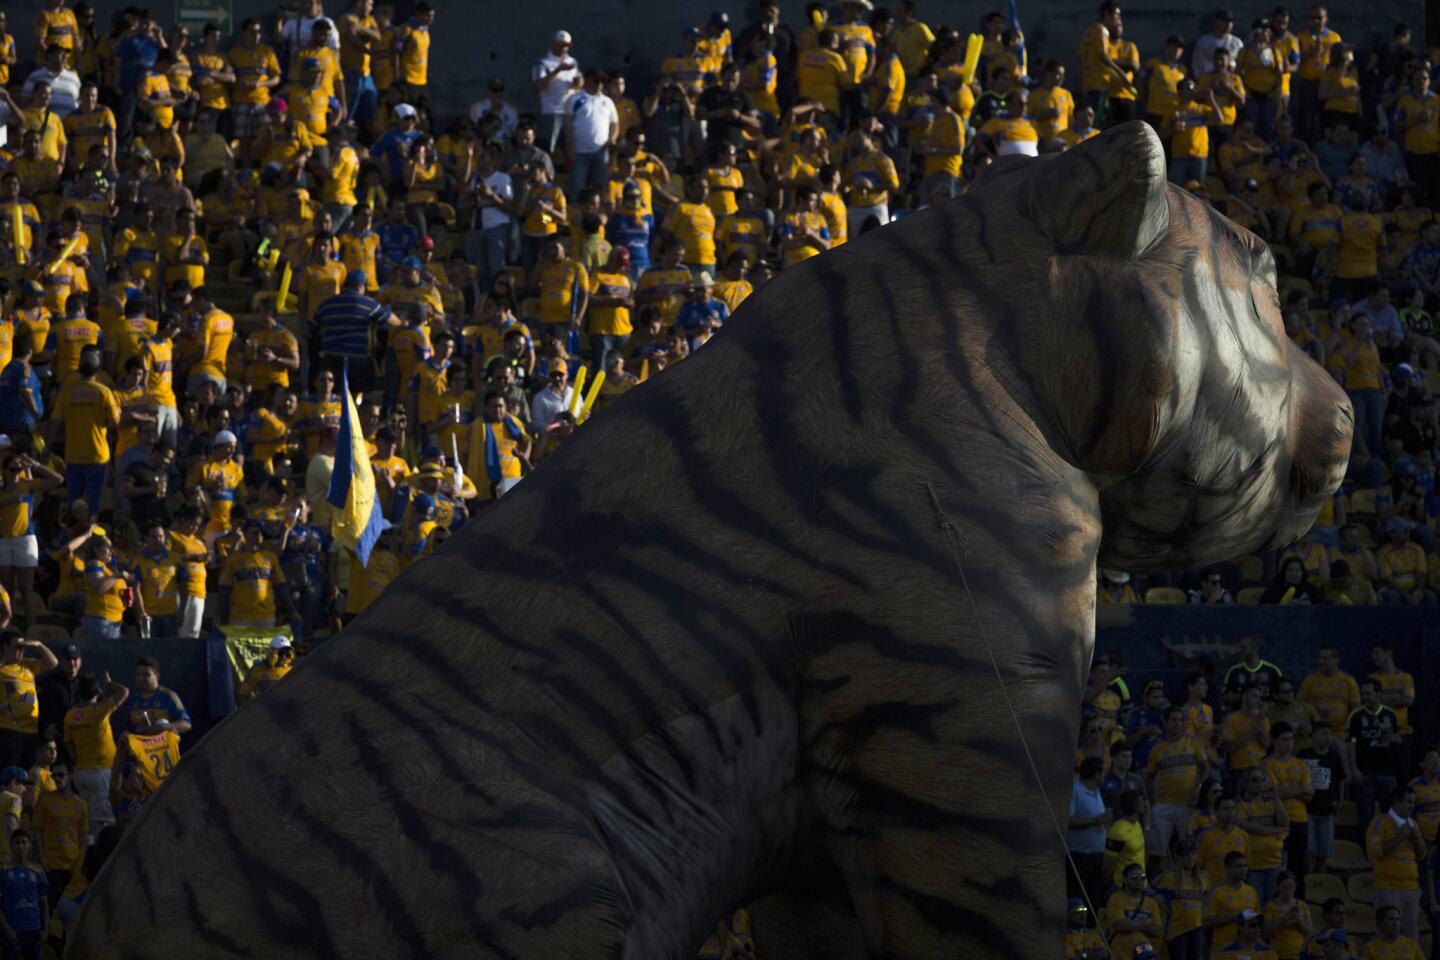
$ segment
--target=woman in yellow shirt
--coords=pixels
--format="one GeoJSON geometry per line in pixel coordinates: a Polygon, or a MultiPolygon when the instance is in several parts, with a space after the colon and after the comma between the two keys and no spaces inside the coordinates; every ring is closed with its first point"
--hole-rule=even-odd
{"type": "Polygon", "coordinates": [[[1326,128],[1336,125],[1343,125],[1360,134],[1362,122],[1358,69],[1355,64],[1353,46],[1341,42],[1331,48],[1329,56],[1329,65],[1320,79],[1319,96],[1322,106],[1322,122],[1326,128]]]}
{"type": "Polygon", "coordinates": [[[131,571],[118,569],[111,541],[107,537],[98,536],[91,538],[86,551],[84,586],[86,599],[84,616],[82,622],[86,637],[93,640],[118,639],[128,598],[133,598],[135,578],[131,571]]]}
{"type": "Polygon", "coordinates": [[[1204,943],[1203,910],[1204,904],[1212,885],[1211,880],[1199,866],[1197,842],[1193,839],[1182,839],[1177,836],[1173,845],[1178,864],[1160,875],[1153,883],[1166,908],[1166,922],[1165,937],[1171,960],[1200,960],[1204,943]]]}

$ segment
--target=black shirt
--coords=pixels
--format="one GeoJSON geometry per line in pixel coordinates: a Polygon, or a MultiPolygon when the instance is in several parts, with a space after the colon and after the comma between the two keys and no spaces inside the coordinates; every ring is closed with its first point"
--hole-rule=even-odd
{"type": "Polygon", "coordinates": [[[1332,743],[1331,749],[1322,756],[1312,747],[1298,752],[1296,756],[1308,765],[1315,792],[1306,807],[1311,816],[1325,816],[1333,814],[1340,787],[1345,775],[1345,768],[1340,756],[1338,743],[1332,743]]]}
{"type": "Polygon", "coordinates": [[[1379,706],[1373,714],[1362,707],[1351,714],[1347,727],[1347,739],[1355,745],[1356,764],[1362,774],[1398,776],[1401,768],[1398,744],[1385,742],[1390,735],[1398,732],[1398,718],[1394,711],[1384,706],[1379,706]]]}
{"type": "MultiPolygon", "coordinates": [[[[754,107],[748,95],[740,90],[728,91],[720,87],[712,87],[702,93],[698,101],[698,111],[702,113],[733,109],[744,115],[750,114],[754,107]]],[[[707,140],[712,145],[726,143],[737,139],[742,126],[738,121],[729,119],[712,119],[706,122],[707,140]]]]}
{"type": "Polygon", "coordinates": [[[1282,678],[1283,674],[1277,665],[1262,659],[1254,670],[1249,669],[1243,661],[1230,666],[1224,678],[1225,692],[1241,693],[1250,686],[1259,686],[1264,702],[1272,702],[1274,688],[1282,678]]]}
{"type": "MultiPolygon", "coordinates": [[[[168,524],[168,513],[163,499],[152,492],[129,498],[136,526],[142,531],[146,531],[148,522],[155,521],[168,524]]],[[[167,471],[153,467],[147,458],[133,463],[126,469],[125,477],[138,487],[154,487],[161,477],[165,476],[167,471]]]]}
{"type": "Polygon", "coordinates": [[[41,675],[36,682],[36,692],[38,703],[38,729],[42,734],[48,727],[55,726],[57,735],[63,734],[64,719],[69,710],[77,701],[76,689],[78,680],[67,677],[61,669],[55,668],[41,675]]]}

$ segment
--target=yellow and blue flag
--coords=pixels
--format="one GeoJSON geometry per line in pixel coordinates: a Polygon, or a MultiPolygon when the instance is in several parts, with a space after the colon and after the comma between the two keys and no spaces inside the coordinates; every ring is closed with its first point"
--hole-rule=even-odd
{"type": "Polygon", "coordinates": [[[348,362],[342,374],[341,390],[345,405],[327,500],[334,509],[331,522],[331,534],[340,545],[354,551],[363,566],[367,565],[370,553],[386,525],[382,509],[377,497],[374,476],[355,401],[348,388],[348,362]]]}

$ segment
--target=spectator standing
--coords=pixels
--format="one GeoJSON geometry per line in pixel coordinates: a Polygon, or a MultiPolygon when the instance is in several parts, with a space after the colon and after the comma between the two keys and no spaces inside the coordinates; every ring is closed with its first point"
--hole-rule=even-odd
{"type": "Polygon", "coordinates": [[[42,946],[49,927],[49,890],[46,875],[31,863],[32,843],[28,830],[17,829],[9,837],[10,866],[0,873],[0,931],[5,937],[5,955],[8,960],[40,960],[42,946]]]}
{"type": "Polygon", "coordinates": [[[1263,769],[1255,768],[1246,773],[1242,781],[1244,794],[1237,806],[1237,820],[1249,836],[1249,855],[1246,882],[1255,887],[1260,894],[1263,902],[1267,901],[1274,895],[1276,881],[1283,861],[1284,845],[1290,826],[1285,809],[1263,769]]]}
{"type": "Polygon", "coordinates": [[[123,685],[113,682],[107,673],[104,677],[103,696],[101,683],[92,673],[80,675],[77,690],[79,701],[65,717],[64,736],[67,751],[74,761],[73,779],[76,790],[87,805],[91,837],[115,819],[110,803],[111,769],[115,754],[115,745],[109,718],[130,692],[123,685]]]}
{"type": "Polygon", "coordinates": [[[1255,888],[1245,881],[1248,865],[1245,853],[1235,850],[1224,855],[1222,879],[1211,889],[1205,912],[1205,927],[1213,930],[1213,943],[1227,945],[1236,941],[1238,924],[1259,919],[1261,900],[1255,888]]]}
{"type": "Polygon", "coordinates": [[[55,763],[51,771],[55,789],[40,792],[32,816],[33,842],[50,887],[50,900],[56,902],[83,858],[90,832],[88,806],[75,790],[70,765],[65,763],[55,763]]]}
{"type": "Polygon", "coordinates": [[[13,342],[12,358],[0,374],[0,429],[10,433],[35,432],[45,414],[43,384],[32,363],[35,353],[35,346],[30,337],[22,333],[13,342]]]}
{"type": "Polygon", "coordinates": [[[1402,759],[1409,761],[1408,740],[1415,732],[1410,722],[1409,709],[1415,703],[1416,689],[1414,678],[1408,673],[1399,669],[1395,663],[1393,643],[1382,640],[1371,644],[1371,659],[1376,669],[1367,677],[1378,684],[1380,702],[1395,712],[1398,732],[1402,738],[1402,759]]]}
{"type": "Polygon", "coordinates": [[[1072,896],[1086,896],[1091,903],[1101,902],[1106,885],[1103,869],[1107,831],[1113,817],[1105,806],[1100,788],[1104,762],[1100,757],[1088,757],[1081,761],[1077,777],[1073,784],[1068,816],[1067,848],[1075,866],[1074,873],[1066,875],[1072,896]]]}
{"type": "Polygon", "coordinates": [[[1198,786],[1208,778],[1210,769],[1203,742],[1185,734],[1185,713],[1180,707],[1167,707],[1164,712],[1164,737],[1148,751],[1146,766],[1148,791],[1154,802],[1151,818],[1150,852],[1152,857],[1162,857],[1172,844],[1172,837],[1188,838],[1189,806],[1198,786]]]}
{"type": "Polygon", "coordinates": [[[549,51],[534,64],[531,74],[532,82],[538,91],[540,104],[540,115],[536,143],[548,154],[553,154],[559,142],[565,119],[567,102],[581,84],[581,72],[578,64],[570,55],[572,44],[571,34],[563,29],[557,31],[552,37],[549,51]]]}
{"type": "MultiPolygon", "coordinates": [[[[1280,722],[1272,726],[1272,753],[1264,762],[1263,769],[1285,811],[1290,828],[1284,839],[1285,866],[1299,877],[1303,877],[1308,873],[1309,821],[1308,804],[1316,793],[1308,764],[1294,755],[1296,731],[1290,724],[1280,722]]],[[[1301,885],[1302,899],[1304,889],[1301,885]]]]}
{"type": "Polygon", "coordinates": [[[1216,70],[1215,55],[1217,51],[1225,51],[1231,63],[1237,63],[1245,45],[1243,40],[1232,32],[1235,21],[1234,14],[1224,8],[1215,11],[1212,20],[1212,31],[1197,38],[1193,46],[1192,63],[1193,77],[1202,77],[1216,70]]]}
{"type": "Polygon", "coordinates": [[[18,766],[26,768],[33,764],[35,742],[38,731],[39,705],[36,676],[55,667],[59,661],[43,643],[26,640],[20,630],[8,629],[0,633],[0,697],[5,708],[0,715],[0,766],[18,766]]]}
{"type": "Polygon", "coordinates": [[[585,70],[583,86],[565,104],[564,127],[566,150],[570,163],[569,200],[576,202],[582,190],[588,188],[602,193],[607,189],[611,149],[619,139],[619,118],[614,103],[602,89],[608,77],[596,68],[585,70]]]}
{"type": "Polygon", "coordinates": [[[1106,925],[1111,932],[1110,949],[1115,957],[1137,957],[1137,947],[1152,940],[1157,941],[1164,935],[1164,914],[1155,898],[1147,892],[1146,877],[1143,865],[1131,862],[1118,878],[1119,889],[1108,898],[1106,909],[1106,925]]]}
{"type": "Polygon", "coordinates": [[[496,76],[490,78],[487,83],[487,97],[472,104],[469,111],[469,117],[478,130],[482,119],[488,116],[494,116],[499,124],[497,135],[501,142],[509,142],[516,131],[519,121],[519,113],[513,104],[505,98],[506,86],[502,78],[496,76]]]}
{"type": "Polygon", "coordinates": [[[64,435],[67,491],[69,500],[83,499],[89,504],[92,514],[97,514],[111,452],[108,430],[119,425],[120,408],[113,391],[97,379],[100,369],[100,358],[94,352],[83,352],[79,361],[78,378],[62,386],[57,395],[54,418],[47,423],[51,433],[64,435]]]}
{"type": "Polygon", "coordinates": [[[1245,782],[1244,774],[1248,771],[1259,767],[1270,746],[1270,725],[1261,697],[1261,689],[1257,684],[1244,687],[1240,707],[1227,715],[1222,730],[1222,742],[1226,756],[1228,769],[1238,790],[1245,782]]]}
{"type": "Polygon", "coordinates": [[[68,643],[61,648],[56,666],[43,673],[35,682],[39,706],[38,730],[61,732],[67,712],[77,701],[78,679],[83,660],[79,647],[73,643],[68,643]]]}
{"type": "Polygon", "coordinates": [[[1324,725],[1328,725],[1334,734],[1344,734],[1350,713],[1360,705],[1359,686],[1353,677],[1339,669],[1340,653],[1338,647],[1328,646],[1321,648],[1318,654],[1318,670],[1305,678],[1299,692],[1299,700],[1314,708],[1324,725]]]}
{"type": "Polygon", "coordinates": [[[510,174],[501,168],[501,149],[496,145],[488,144],[477,148],[476,167],[470,187],[475,207],[466,241],[466,256],[476,268],[475,295],[478,300],[479,290],[488,290],[494,279],[507,266],[516,196],[514,183],[510,174]]]}
{"type": "Polygon", "coordinates": [[[1426,855],[1427,848],[1414,817],[1415,791],[1407,785],[1396,791],[1388,810],[1378,813],[1368,823],[1366,834],[1366,855],[1374,865],[1375,902],[1378,922],[1380,910],[1389,907],[1398,911],[1398,931],[1413,939],[1418,939],[1421,898],[1419,879],[1419,865],[1426,855]]]}
{"type": "Polygon", "coordinates": [[[1313,794],[1306,804],[1306,815],[1308,822],[1307,848],[1310,859],[1310,872],[1322,874],[1333,851],[1334,839],[1334,814],[1348,767],[1343,741],[1337,739],[1330,726],[1322,724],[1315,729],[1310,747],[1299,751],[1296,755],[1308,768],[1313,794]]]}
{"type": "MultiPolygon", "coordinates": [[[[1215,807],[1215,823],[1200,834],[1199,855],[1201,863],[1208,875],[1213,878],[1223,878],[1227,876],[1227,857],[1233,853],[1238,853],[1247,858],[1250,850],[1250,836],[1237,822],[1238,800],[1232,795],[1226,794],[1221,797],[1215,807]]],[[[1244,874],[1243,870],[1240,875],[1243,880],[1244,874]]]]}
{"type": "Polygon", "coordinates": [[[75,112],[80,98],[81,80],[77,73],[66,64],[66,50],[58,45],[51,45],[45,52],[44,65],[37,68],[27,78],[21,93],[24,98],[30,99],[37,84],[47,85],[50,89],[50,110],[63,119],[75,112]]]}
{"type": "Polygon", "coordinates": [[[1157,877],[1154,886],[1165,907],[1165,936],[1170,960],[1203,960],[1205,904],[1213,884],[1199,864],[1197,843],[1192,839],[1177,839],[1173,846],[1175,865],[1157,877]]]}
{"type": "Polygon", "coordinates": [[[156,63],[160,53],[165,47],[165,40],[159,24],[152,19],[137,18],[124,38],[115,46],[115,54],[118,65],[119,108],[117,118],[117,140],[122,147],[128,147],[133,136],[136,114],[139,106],[141,86],[156,63]]]}
{"type": "Polygon", "coordinates": [[[377,386],[374,353],[378,332],[388,325],[391,311],[366,294],[366,276],[364,270],[352,270],[347,274],[341,292],[321,302],[316,309],[313,322],[316,333],[312,349],[317,355],[320,366],[334,374],[337,379],[348,363],[350,390],[364,394],[377,386]]]}
{"type": "Polygon", "coordinates": [[[1240,705],[1242,692],[1252,686],[1260,689],[1261,699],[1265,704],[1273,700],[1273,688],[1283,674],[1277,665],[1260,657],[1264,641],[1259,636],[1247,635],[1240,638],[1239,645],[1240,660],[1227,670],[1223,683],[1225,705],[1233,708],[1240,705]]]}
{"type": "Polygon", "coordinates": [[[1378,682],[1367,679],[1360,683],[1361,704],[1349,717],[1347,728],[1350,780],[1359,783],[1358,805],[1361,823],[1370,823],[1377,808],[1383,810],[1389,808],[1401,768],[1398,720],[1394,711],[1380,703],[1378,682]]]}

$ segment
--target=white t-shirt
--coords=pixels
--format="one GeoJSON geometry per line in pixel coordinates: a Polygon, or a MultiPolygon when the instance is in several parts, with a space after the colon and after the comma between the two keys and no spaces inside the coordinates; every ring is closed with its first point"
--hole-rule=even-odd
{"type": "MultiPolygon", "coordinates": [[[[507,201],[513,201],[513,184],[510,175],[502,171],[497,170],[482,180],[496,194],[507,201]]],[[[488,203],[480,208],[480,229],[486,230],[509,224],[510,215],[488,203]]]]}
{"type": "Polygon", "coordinates": [[[1214,70],[1214,55],[1217,50],[1224,49],[1230,54],[1232,67],[1238,67],[1238,57],[1244,46],[1243,40],[1232,32],[1222,37],[1217,37],[1211,32],[1196,38],[1191,64],[1196,78],[1214,70]]]}
{"type": "Polygon", "coordinates": [[[489,98],[473,103],[470,109],[469,114],[472,123],[478,125],[481,119],[493,113],[499,117],[501,126],[500,133],[502,137],[508,139],[514,132],[518,124],[518,111],[507,101],[503,101],[497,109],[489,98]]]}
{"type": "Polygon", "coordinates": [[[542,114],[555,115],[564,114],[566,102],[571,95],[574,82],[581,75],[578,63],[571,57],[560,58],[552,52],[548,53],[538,60],[532,69],[532,81],[537,82],[564,63],[566,67],[548,81],[540,90],[540,109],[542,114]]]}
{"type": "Polygon", "coordinates": [[[63,118],[76,111],[81,84],[80,78],[73,70],[63,69],[58,73],[54,73],[45,67],[40,67],[32,72],[27,78],[22,89],[22,96],[28,99],[31,95],[36,84],[40,82],[49,83],[51,90],[51,99],[50,108],[54,113],[63,118]]]}
{"type": "Polygon", "coordinates": [[[573,148],[578,153],[593,153],[602,149],[609,144],[612,124],[618,124],[618,112],[611,98],[602,92],[593,95],[581,90],[573,95],[565,109],[569,116],[573,148]]]}

